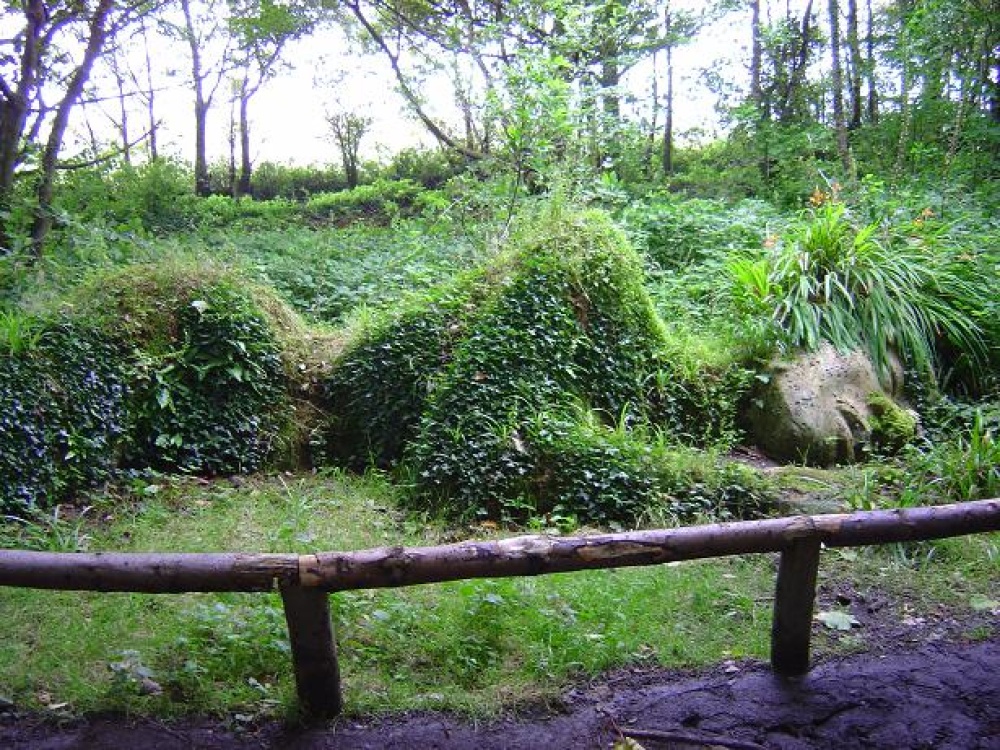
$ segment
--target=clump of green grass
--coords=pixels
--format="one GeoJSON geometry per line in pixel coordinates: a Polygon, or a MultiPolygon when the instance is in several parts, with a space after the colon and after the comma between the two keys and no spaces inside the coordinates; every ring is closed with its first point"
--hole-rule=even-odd
{"type": "Polygon", "coordinates": [[[887,234],[876,222],[857,227],[843,203],[829,201],[810,211],[764,254],[734,256],[729,265],[736,300],[751,314],[766,311],[791,346],[812,350],[825,340],[842,350],[865,349],[882,375],[888,378],[892,351],[903,355],[923,376],[939,376],[939,337],[963,354],[971,364],[984,364],[988,340],[973,311],[981,309],[984,299],[990,299],[991,279],[970,275],[971,261],[916,238],[887,234]]]}

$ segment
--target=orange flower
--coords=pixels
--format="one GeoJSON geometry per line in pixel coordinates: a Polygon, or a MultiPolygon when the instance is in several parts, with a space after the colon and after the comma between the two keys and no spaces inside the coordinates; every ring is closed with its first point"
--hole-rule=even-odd
{"type": "Polygon", "coordinates": [[[826,202],[828,196],[818,188],[816,188],[811,195],[808,202],[814,207],[818,207],[822,205],[826,202]]]}

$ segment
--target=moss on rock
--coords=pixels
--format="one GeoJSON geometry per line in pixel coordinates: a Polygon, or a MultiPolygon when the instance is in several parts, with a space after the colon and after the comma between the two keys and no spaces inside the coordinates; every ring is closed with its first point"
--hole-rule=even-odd
{"type": "Polygon", "coordinates": [[[869,394],[867,401],[871,414],[870,427],[872,445],[885,452],[894,453],[900,450],[916,436],[918,427],[918,420],[915,414],[901,406],[885,393],[875,391],[869,394]]]}

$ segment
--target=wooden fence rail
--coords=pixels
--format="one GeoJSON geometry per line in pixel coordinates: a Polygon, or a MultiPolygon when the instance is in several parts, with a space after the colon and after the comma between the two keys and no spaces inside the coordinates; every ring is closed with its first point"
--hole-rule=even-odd
{"type": "Polygon", "coordinates": [[[754,553],[780,552],[772,630],[772,666],[780,675],[797,675],[808,671],[811,624],[821,546],[848,547],[942,538],[1000,530],[1000,498],[944,506],[783,518],[579,537],[525,536],[493,541],[471,541],[431,547],[391,547],[357,551],[308,554],[200,553],[54,553],[0,549],[0,585],[49,589],[159,593],[281,590],[288,625],[297,688],[303,711],[317,717],[335,716],[342,708],[336,649],[327,594],[338,591],[404,586],[463,579],[527,576],[601,568],[653,565],[676,561],[754,553]]]}

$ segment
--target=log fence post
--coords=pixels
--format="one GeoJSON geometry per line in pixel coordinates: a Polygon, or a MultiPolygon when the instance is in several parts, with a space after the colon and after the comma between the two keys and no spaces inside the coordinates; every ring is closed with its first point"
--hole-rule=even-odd
{"type": "Polygon", "coordinates": [[[804,536],[792,540],[781,552],[775,595],[771,645],[771,665],[775,672],[786,677],[801,676],[809,670],[811,632],[821,545],[819,536],[804,536]]]}
{"type": "Polygon", "coordinates": [[[297,693],[302,711],[309,719],[322,719],[333,718],[341,713],[343,706],[336,644],[329,604],[329,594],[321,590],[293,585],[281,586],[281,593],[290,641],[297,693]]]}

